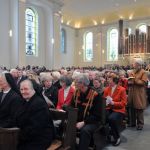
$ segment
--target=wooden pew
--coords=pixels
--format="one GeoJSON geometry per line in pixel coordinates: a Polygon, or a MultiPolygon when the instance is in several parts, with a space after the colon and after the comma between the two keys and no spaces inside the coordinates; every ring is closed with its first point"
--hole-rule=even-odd
{"type": "Polygon", "coordinates": [[[0,128],[0,150],[17,150],[18,138],[19,128],[0,128]]]}
{"type": "Polygon", "coordinates": [[[63,127],[63,135],[61,140],[55,140],[47,150],[71,150],[75,149],[76,137],[76,129],[77,113],[77,109],[76,109],[69,107],[67,109],[66,107],[66,112],[61,112],[57,110],[53,109],[50,109],[50,111],[54,120],[62,120],[63,124],[64,124],[63,127]]]}

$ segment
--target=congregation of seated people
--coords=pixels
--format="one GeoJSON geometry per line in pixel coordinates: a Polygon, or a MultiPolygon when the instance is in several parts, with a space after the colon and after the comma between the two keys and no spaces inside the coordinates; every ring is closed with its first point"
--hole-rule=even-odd
{"type": "MultiPolygon", "coordinates": [[[[118,146],[121,142],[121,127],[122,123],[126,118],[126,124],[130,127],[136,127],[137,130],[142,130],[144,126],[144,118],[143,114],[144,110],[150,101],[150,73],[146,69],[141,60],[135,60],[132,66],[115,66],[107,68],[85,67],[74,67],[62,68],[59,70],[49,70],[44,67],[32,66],[34,67],[29,66],[21,68],[18,67],[10,70],[6,68],[1,68],[0,73],[0,128],[6,128],[17,127],[20,129],[18,141],[17,150],[46,150],[51,147],[51,143],[56,139],[58,133],[56,131],[56,121],[53,120],[49,109],[52,108],[60,112],[65,112],[67,107],[78,109],[76,128],[79,140],[75,147],[79,150],[88,150],[89,145],[90,146],[94,136],[94,133],[98,131],[101,137],[100,142],[104,140],[108,143],[110,143],[114,146],[118,146]],[[109,131],[105,133],[99,132],[99,130],[105,130],[109,131]]],[[[61,124],[60,120],[59,124],[61,124]]]]}

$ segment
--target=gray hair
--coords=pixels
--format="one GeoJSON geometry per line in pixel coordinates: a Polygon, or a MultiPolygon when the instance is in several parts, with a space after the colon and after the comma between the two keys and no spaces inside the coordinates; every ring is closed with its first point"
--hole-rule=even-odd
{"type": "Polygon", "coordinates": [[[77,79],[78,79],[78,83],[82,83],[86,86],[88,86],[90,83],[88,76],[85,74],[80,74],[77,79]]]}
{"type": "Polygon", "coordinates": [[[52,77],[55,78],[59,79],[61,75],[60,74],[58,71],[54,71],[53,73],[52,71],[52,77]]]}
{"type": "Polygon", "coordinates": [[[72,83],[72,78],[68,76],[64,75],[62,76],[61,76],[59,80],[61,82],[63,82],[67,85],[65,86],[70,86],[72,83]]]}
{"type": "Polygon", "coordinates": [[[10,73],[8,71],[4,71],[0,73],[0,77],[1,77],[8,83],[5,76],[6,73],[10,73]]]}
{"type": "Polygon", "coordinates": [[[53,80],[52,76],[48,73],[43,74],[40,78],[41,82],[47,81],[48,80],[52,81],[53,80]]]}
{"type": "MultiPolygon", "coordinates": [[[[27,80],[23,80],[21,83],[21,84],[25,83],[29,83],[28,84],[33,91],[34,89],[33,84],[31,80],[30,79],[25,79],[27,80]]],[[[20,87],[21,87],[21,86],[20,85],[20,87]]]]}
{"type": "Polygon", "coordinates": [[[143,64],[143,60],[140,58],[134,58],[134,63],[138,63],[136,64],[141,65],[143,64]]]}

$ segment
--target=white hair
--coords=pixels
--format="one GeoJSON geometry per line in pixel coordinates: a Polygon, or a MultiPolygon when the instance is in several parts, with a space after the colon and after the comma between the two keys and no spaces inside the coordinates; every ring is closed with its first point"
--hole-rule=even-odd
{"type": "Polygon", "coordinates": [[[143,63],[143,60],[140,58],[134,58],[134,63],[136,63],[140,65],[144,64],[143,63]]]}

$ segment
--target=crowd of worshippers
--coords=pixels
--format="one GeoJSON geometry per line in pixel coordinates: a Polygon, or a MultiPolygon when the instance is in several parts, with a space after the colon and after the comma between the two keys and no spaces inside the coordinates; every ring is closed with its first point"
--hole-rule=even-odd
{"type": "Polygon", "coordinates": [[[94,132],[101,126],[104,128],[107,124],[109,127],[109,134],[103,135],[108,142],[112,143],[112,145],[117,146],[121,143],[120,129],[122,121],[127,117],[127,125],[130,127],[136,127],[137,130],[142,130],[144,125],[144,119],[143,112],[150,101],[150,72],[143,70],[143,63],[141,59],[135,59],[132,65],[132,69],[127,70],[123,69],[107,70],[109,69],[96,70],[79,68],[75,68],[67,70],[63,69],[56,71],[47,71],[46,68],[42,68],[37,74],[37,67],[35,72],[30,67],[22,69],[12,69],[8,72],[6,68],[1,70],[0,77],[0,127],[6,128],[15,127],[20,128],[19,136],[19,140],[17,148],[19,150],[46,150],[51,144],[56,137],[55,123],[50,116],[49,108],[53,108],[59,111],[64,111],[66,107],[78,108],[78,116],[76,126],[78,132],[79,130],[79,143],[77,147],[78,150],[88,150],[94,132]]]}

